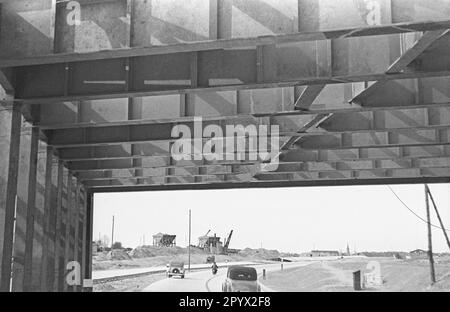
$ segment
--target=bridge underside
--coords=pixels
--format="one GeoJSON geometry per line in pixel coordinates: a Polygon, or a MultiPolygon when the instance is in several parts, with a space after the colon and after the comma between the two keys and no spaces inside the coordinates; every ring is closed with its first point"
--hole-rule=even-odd
{"type": "MultiPolygon", "coordinates": [[[[450,182],[450,52],[450,1],[386,0],[334,0],[194,0],[187,3],[175,0],[114,0],[78,1],[81,20],[77,21],[76,7],[68,6],[68,1],[34,0],[16,0],[1,2],[0,82],[4,90],[0,112],[0,229],[4,236],[0,249],[2,253],[1,290],[82,290],[64,283],[64,265],[72,258],[80,261],[84,278],[90,278],[90,244],[92,233],[92,197],[94,193],[146,190],[200,189],[450,182]],[[197,158],[193,148],[178,159],[170,152],[179,139],[171,133],[175,126],[196,132],[200,116],[203,127],[213,126],[229,139],[226,126],[278,126],[279,142],[272,144],[270,149],[278,165],[267,170],[267,159],[250,159],[251,145],[246,143],[241,159],[235,151],[214,159],[197,158]],[[14,211],[18,219],[14,231],[14,211]]],[[[201,148],[212,138],[201,129],[199,141],[201,148]]]]}

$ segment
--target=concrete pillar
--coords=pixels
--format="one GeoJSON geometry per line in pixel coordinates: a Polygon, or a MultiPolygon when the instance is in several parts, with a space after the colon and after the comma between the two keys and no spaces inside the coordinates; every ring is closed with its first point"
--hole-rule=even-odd
{"type": "Polygon", "coordinates": [[[53,272],[50,268],[50,263],[54,261],[53,246],[53,241],[50,234],[50,226],[52,214],[52,181],[53,159],[53,148],[47,145],[45,163],[44,204],[43,227],[43,236],[42,249],[40,289],[42,291],[50,291],[53,283],[53,272]]]}
{"type": "MultiPolygon", "coordinates": [[[[44,244],[45,240],[44,229],[45,199],[45,192],[47,160],[47,145],[41,141],[39,145],[37,168],[36,181],[34,220],[34,225],[29,227],[31,228],[26,230],[30,230],[30,237],[32,236],[33,243],[31,257],[32,261],[31,268],[31,286],[26,284],[25,285],[28,289],[28,291],[41,291],[41,281],[44,277],[42,274],[42,261],[44,250],[44,244]]],[[[29,241],[27,236],[27,245],[29,241]]]]}
{"type": "MultiPolygon", "coordinates": [[[[66,267],[69,262],[73,260],[73,241],[71,241],[71,235],[73,218],[74,192],[74,181],[72,174],[69,173],[67,177],[67,194],[65,222],[65,231],[64,235],[65,239],[64,252],[64,265],[63,263],[64,276],[66,276],[67,272],[66,267]]],[[[69,286],[64,277],[63,289],[64,291],[68,291],[70,287],[69,286]]]]}
{"type": "Polygon", "coordinates": [[[27,241],[27,236],[34,232],[31,230],[27,231],[28,225],[34,225],[34,218],[37,164],[39,137],[39,129],[28,127],[22,129],[21,136],[18,181],[16,219],[14,243],[14,258],[13,265],[12,288],[14,292],[27,290],[23,284],[31,285],[31,257],[26,262],[26,254],[31,255],[32,251],[32,238],[27,241]],[[25,271],[27,267],[28,281],[25,278],[25,271]]]}
{"type": "MultiPolygon", "coordinates": [[[[93,245],[88,241],[87,224],[87,196],[86,192],[83,187],[81,190],[81,202],[80,206],[81,210],[81,214],[80,219],[81,225],[80,232],[81,230],[80,240],[81,238],[80,245],[81,271],[82,275],[82,279],[85,279],[86,275],[87,268],[86,267],[88,263],[86,260],[86,251],[87,247],[93,245]]],[[[80,290],[83,291],[83,288],[80,290]]]]}
{"type": "Polygon", "coordinates": [[[5,292],[10,290],[10,281],[12,266],[14,223],[16,200],[20,142],[21,118],[20,105],[0,104],[0,235],[2,235],[0,242],[0,290],[5,292]]]}
{"type": "Polygon", "coordinates": [[[58,279],[59,277],[58,272],[60,252],[61,247],[60,242],[61,203],[62,200],[63,172],[64,167],[62,161],[53,156],[52,168],[51,183],[52,192],[51,190],[50,211],[49,238],[51,242],[49,245],[49,252],[51,256],[48,266],[49,278],[49,291],[58,291],[58,279]]]}
{"type": "MultiPolygon", "coordinates": [[[[152,12],[152,1],[138,1],[128,0],[128,12],[130,19],[130,25],[128,42],[130,47],[145,46],[151,46],[152,44],[150,35],[152,32],[151,26],[152,24],[151,20],[152,12]],[[135,27],[136,23],[140,23],[141,27],[135,27]],[[142,14],[144,12],[147,14],[142,14]]],[[[142,119],[142,98],[129,98],[128,103],[128,120],[142,119]]],[[[133,167],[142,167],[142,159],[133,159],[132,162],[133,167]]],[[[144,171],[140,169],[135,169],[135,176],[142,176],[144,171]]],[[[131,156],[135,156],[135,145],[131,145],[131,156]]],[[[137,180],[136,183],[140,184],[141,180],[137,180]]]]}
{"type": "Polygon", "coordinates": [[[232,38],[232,0],[217,0],[217,39],[228,39],[232,38]]]}
{"type": "Polygon", "coordinates": [[[52,208],[53,214],[50,225],[50,229],[52,238],[54,243],[53,246],[54,261],[53,266],[53,274],[54,276],[52,289],[55,291],[59,291],[60,289],[61,273],[60,275],[59,265],[61,261],[62,249],[61,239],[62,239],[61,225],[62,205],[63,182],[64,178],[64,166],[62,161],[59,159],[53,163],[54,168],[52,172],[52,186],[54,191],[52,193],[52,208]]]}
{"type": "MultiPolygon", "coordinates": [[[[73,242],[74,240],[73,249],[73,260],[78,262],[81,266],[81,260],[79,250],[80,242],[79,244],[80,224],[80,216],[81,206],[80,206],[82,202],[81,199],[81,185],[77,183],[75,186],[75,199],[74,203],[75,203],[73,212],[74,220],[73,224],[74,226],[74,233],[73,242]]],[[[71,290],[76,291],[80,291],[81,286],[76,286],[71,290]]]]}
{"type": "Polygon", "coordinates": [[[64,290],[65,276],[65,246],[66,242],[65,238],[67,217],[67,203],[68,197],[67,184],[68,178],[67,180],[68,171],[64,167],[61,161],[59,161],[58,168],[58,186],[57,205],[58,211],[56,223],[56,237],[57,243],[55,249],[56,258],[57,260],[55,264],[55,270],[57,278],[54,287],[58,292],[62,292],[64,290]]]}
{"type": "MultiPolygon", "coordinates": [[[[86,238],[85,243],[86,241],[85,252],[85,262],[86,262],[84,278],[88,280],[92,280],[92,252],[93,230],[93,203],[94,197],[93,193],[89,192],[86,195],[86,238]]],[[[92,288],[85,287],[83,291],[92,291],[92,288]]]]}

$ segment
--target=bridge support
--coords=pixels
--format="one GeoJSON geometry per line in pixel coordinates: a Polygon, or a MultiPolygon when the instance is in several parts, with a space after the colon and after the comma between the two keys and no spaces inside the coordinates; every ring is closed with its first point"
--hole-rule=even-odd
{"type": "Polygon", "coordinates": [[[15,215],[17,188],[17,183],[19,160],[21,117],[20,106],[5,104],[1,104],[0,107],[0,234],[4,238],[0,240],[0,264],[1,268],[0,273],[0,291],[9,291],[11,283],[12,260],[13,250],[15,215]]]}
{"type": "Polygon", "coordinates": [[[27,256],[31,254],[33,244],[32,229],[29,228],[34,226],[34,215],[36,187],[37,161],[38,156],[39,132],[39,128],[27,128],[22,130],[20,152],[20,160],[18,178],[18,191],[16,217],[13,271],[12,278],[12,291],[27,291],[26,285],[30,282],[31,266],[31,259],[27,256]]]}

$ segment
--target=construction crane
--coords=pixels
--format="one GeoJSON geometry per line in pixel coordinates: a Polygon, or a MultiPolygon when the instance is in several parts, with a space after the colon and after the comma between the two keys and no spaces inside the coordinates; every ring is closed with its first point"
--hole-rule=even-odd
{"type": "Polygon", "coordinates": [[[224,252],[227,252],[233,232],[233,231],[232,229],[227,239],[226,240],[223,248],[224,252]]]}

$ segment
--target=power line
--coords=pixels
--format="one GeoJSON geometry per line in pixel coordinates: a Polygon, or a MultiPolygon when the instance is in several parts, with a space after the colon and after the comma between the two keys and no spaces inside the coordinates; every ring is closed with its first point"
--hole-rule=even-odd
{"type": "MultiPolygon", "coordinates": [[[[414,215],[419,219],[425,223],[428,224],[428,221],[423,218],[411,209],[397,194],[391,187],[392,186],[387,185],[387,186],[390,190],[401,203],[407,209],[414,215]]],[[[435,228],[436,228],[450,232],[450,230],[433,224],[430,221],[430,225],[435,228]]]]}

